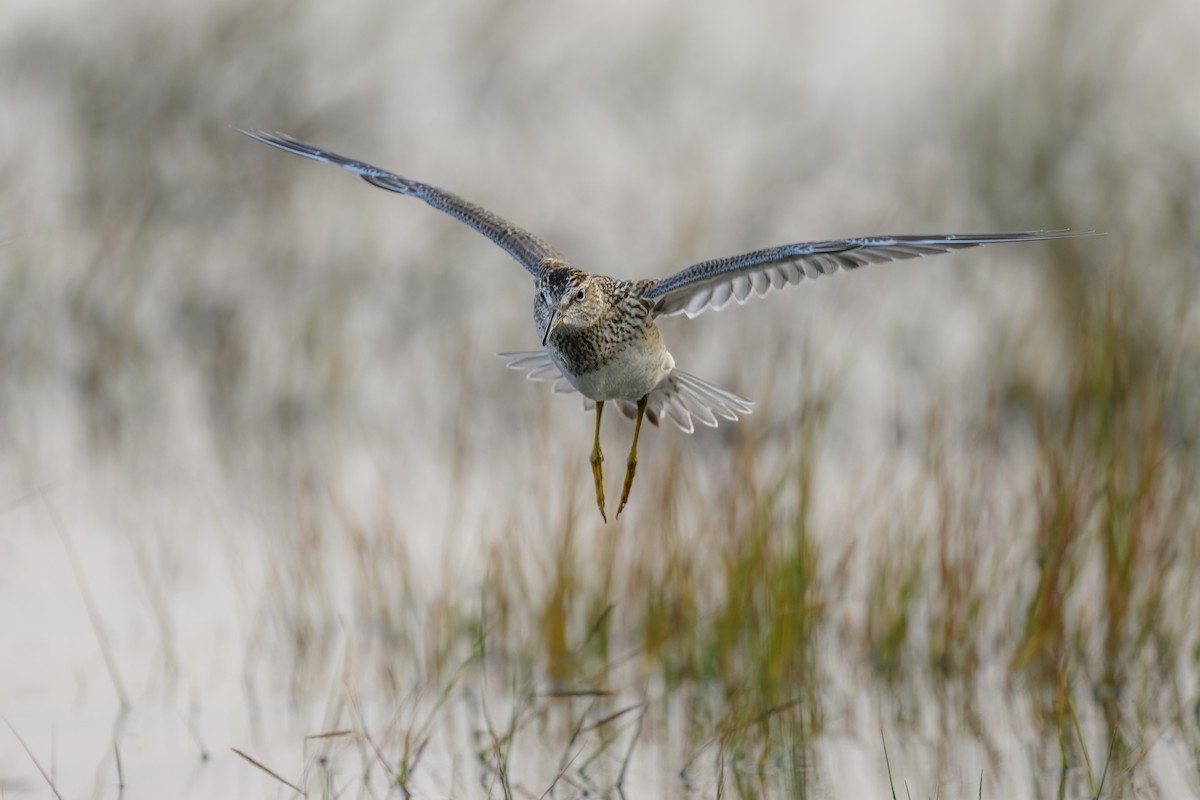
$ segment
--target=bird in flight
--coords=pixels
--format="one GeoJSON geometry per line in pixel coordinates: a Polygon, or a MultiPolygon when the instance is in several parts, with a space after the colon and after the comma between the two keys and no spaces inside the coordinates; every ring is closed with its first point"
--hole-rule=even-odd
{"type": "Polygon", "coordinates": [[[346,169],[379,188],[414,197],[472,227],[498,245],[524,267],[534,281],[534,322],[542,350],[501,354],[511,368],[524,371],[530,380],[553,381],[555,393],[579,392],[595,411],[595,435],[590,459],[599,511],[607,522],[599,434],[604,404],[611,403],[636,422],[617,513],[618,518],[627,503],[637,466],[637,443],[644,418],[657,426],[665,417],[688,434],[694,430],[693,419],[715,428],[719,418],[733,421],[752,412],[752,402],[677,368],[654,320],[661,316],[685,315],[689,318],[787,286],[845,269],[954,251],[987,244],[1038,241],[1090,235],[1094,232],[1046,231],[958,235],[913,235],[871,236],[790,244],[700,262],[666,277],[628,280],[580,271],[543,239],[452,193],[280,134],[238,129],[248,137],[281,150],[346,169]]]}

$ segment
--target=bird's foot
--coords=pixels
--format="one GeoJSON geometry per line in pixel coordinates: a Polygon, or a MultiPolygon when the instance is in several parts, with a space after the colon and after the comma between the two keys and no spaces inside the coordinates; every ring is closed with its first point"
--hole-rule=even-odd
{"type": "Polygon", "coordinates": [[[606,524],[607,520],[605,509],[605,498],[603,486],[602,467],[603,455],[597,446],[592,453],[590,460],[592,468],[595,486],[597,506],[606,524]]]}
{"type": "Polygon", "coordinates": [[[631,489],[637,465],[637,459],[635,454],[631,454],[627,462],[627,469],[626,473],[618,510],[616,516],[618,518],[626,505],[631,489]]]}
{"type": "Polygon", "coordinates": [[[627,461],[627,469],[617,515],[617,519],[626,505],[636,471],[637,463],[637,445],[643,420],[648,404],[649,394],[641,398],[638,403],[634,434],[632,443],[627,461]]]}

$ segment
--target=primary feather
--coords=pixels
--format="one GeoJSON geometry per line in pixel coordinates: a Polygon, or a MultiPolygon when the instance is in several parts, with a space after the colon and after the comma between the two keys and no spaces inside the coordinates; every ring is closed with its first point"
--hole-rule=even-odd
{"type": "Polygon", "coordinates": [[[656,282],[643,296],[652,303],[652,312],[657,315],[685,315],[691,319],[709,309],[720,310],[732,300],[742,303],[754,296],[764,296],[772,290],[799,283],[804,277],[815,278],[842,269],[851,270],[870,263],[881,263],[953,251],[986,244],[1046,240],[1091,235],[1092,232],[1033,231],[1018,233],[963,235],[907,235],[863,237],[785,245],[698,263],[656,282]]]}
{"type": "Polygon", "coordinates": [[[539,266],[546,259],[565,260],[555,249],[539,237],[480,206],[438,187],[403,177],[367,163],[348,158],[279,133],[272,134],[254,130],[236,129],[246,136],[285,151],[318,161],[335,165],[359,175],[369,183],[380,188],[421,199],[431,206],[463,222],[484,235],[507,252],[536,279],[539,266]]]}

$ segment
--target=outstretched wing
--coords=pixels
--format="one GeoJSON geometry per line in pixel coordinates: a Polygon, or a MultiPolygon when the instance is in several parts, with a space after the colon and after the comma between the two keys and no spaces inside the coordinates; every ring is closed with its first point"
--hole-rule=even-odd
{"type": "Polygon", "coordinates": [[[374,186],[421,199],[434,208],[444,212],[465,223],[489,238],[520,263],[536,278],[539,265],[546,258],[565,260],[557,251],[539,237],[513,224],[478,205],[471,203],[448,191],[394,174],[369,164],[350,159],[281,134],[271,134],[255,130],[236,129],[246,136],[285,151],[319,161],[335,165],[359,175],[374,186]]]}
{"type": "Polygon", "coordinates": [[[852,270],[869,263],[880,263],[948,252],[986,244],[1035,241],[1093,235],[1094,232],[1034,231],[1020,233],[965,235],[914,235],[865,237],[786,245],[698,263],[657,282],[642,296],[651,303],[654,315],[685,314],[692,319],[710,308],[720,310],[732,299],[741,304],[754,295],[765,295],[771,290],[843,269],[852,270]]]}

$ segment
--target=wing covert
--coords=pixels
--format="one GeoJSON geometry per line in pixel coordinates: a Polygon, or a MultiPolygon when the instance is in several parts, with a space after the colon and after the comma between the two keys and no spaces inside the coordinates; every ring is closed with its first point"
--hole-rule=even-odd
{"type": "Polygon", "coordinates": [[[954,251],[987,244],[1045,240],[1093,235],[1094,232],[1031,231],[1018,233],[963,235],[908,235],[863,237],[785,245],[698,263],[660,280],[647,290],[643,297],[653,303],[651,312],[658,316],[684,314],[692,319],[710,308],[720,311],[733,299],[741,304],[754,295],[761,296],[790,284],[832,273],[840,269],[851,270],[867,264],[901,260],[954,251]]]}

